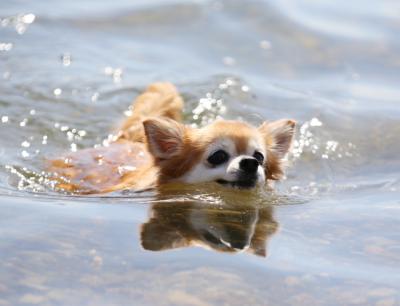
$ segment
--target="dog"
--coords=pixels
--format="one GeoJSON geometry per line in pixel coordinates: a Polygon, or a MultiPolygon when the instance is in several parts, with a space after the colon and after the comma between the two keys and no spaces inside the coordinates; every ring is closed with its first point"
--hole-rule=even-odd
{"type": "Polygon", "coordinates": [[[225,205],[216,205],[212,203],[193,201],[158,203],[152,205],[149,220],[141,226],[141,244],[144,249],[150,251],[163,251],[172,249],[196,246],[223,253],[240,253],[244,252],[263,257],[267,257],[267,239],[276,232],[279,226],[273,217],[273,208],[270,204],[261,206],[245,204],[249,202],[247,196],[242,203],[234,204],[230,201],[224,201],[225,205]]]}
{"type": "Polygon", "coordinates": [[[204,182],[214,182],[220,185],[242,189],[251,189],[282,178],[284,174],[284,160],[291,146],[296,124],[294,120],[285,119],[264,123],[257,127],[241,121],[218,120],[207,126],[200,128],[193,128],[182,124],[183,99],[171,83],[153,83],[133,102],[131,114],[122,123],[112,141],[106,146],[81,150],[51,161],[48,168],[56,177],[56,189],[79,194],[97,194],[126,190],[140,191],[171,183],[194,184],[204,182]]]}

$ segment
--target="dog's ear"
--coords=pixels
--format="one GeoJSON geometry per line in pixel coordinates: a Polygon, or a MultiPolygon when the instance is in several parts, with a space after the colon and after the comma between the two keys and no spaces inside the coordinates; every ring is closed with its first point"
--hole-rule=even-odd
{"type": "Polygon", "coordinates": [[[162,159],[167,159],[179,155],[183,147],[184,126],[175,121],[168,119],[153,118],[145,120],[143,123],[145,132],[147,140],[149,150],[151,154],[157,158],[162,159]]]}
{"type": "Polygon", "coordinates": [[[142,247],[146,250],[153,251],[160,251],[188,246],[189,242],[174,228],[158,223],[159,220],[150,219],[150,221],[142,225],[141,230],[141,243],[142,247]]]}
{"type": "Polygon", "coordinates": [[[289,150],[291,146],[295,130],[296,122],[293,120],[284,119],[271,122],[264,122],[259,128],[259,130],[266,140],[266,143],[271,146],[273,150],[277,155],[278,158],[284,158],[286,154],[289,150]]]}
{"type": "Polygon", "coordinates": [[[265,257],[268,255],[267,246],[267,242],[277,231],[279,227],[279,223],[273,218],[273,209],[270,205],[262,208],[258,209],[258,218],[257,223],[255,227],[254,233],[251,240],[249,251],[250,252],[258,256],[265,257]]]}

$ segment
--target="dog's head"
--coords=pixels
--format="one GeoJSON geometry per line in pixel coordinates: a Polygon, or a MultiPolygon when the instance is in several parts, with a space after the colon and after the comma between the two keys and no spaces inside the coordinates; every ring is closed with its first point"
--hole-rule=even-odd
{"type": "Polygon", "coordinates": [[[194,183],[214,181],[223,185],[244,188],[252,188],[258,185],[264,184],[266,180],[279,180],[283,174],[282,162],[291,145],[295,127],[295,122],[291,120],[282,120],[271,122],[265,122],[257,128],[240,121],[231,121],[219,120],[208,126],[198,129],[187,127],[177,122],[167,119],[154,118],[143,122],[149,151],[154,156],[155,164],[160,168],[160,183],[173,182],[194,183]]]}
{"type": "Polygon", "coordinates": [[[212,203],[189,201],[175,203],[157,203],[152,206],[149,220],[141,226],[141,243],[144,249],[154,251],[160,251],[178,248],[197,246],[210,250],[227,253],[235,253],[246,252],[265,257],[267,253],[267,240],[278,230],[278,222],[274,220],[272,206],[266,205],[260,208],[253,205],[216,205],[212,203]]]}

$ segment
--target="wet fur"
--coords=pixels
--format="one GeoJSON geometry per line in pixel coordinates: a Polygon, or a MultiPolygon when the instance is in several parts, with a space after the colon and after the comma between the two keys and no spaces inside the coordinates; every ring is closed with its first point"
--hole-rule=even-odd
{"type": "Polygon", "coordinates": [[[265,176],[266,180],[277,180],[283,177],[283,158],[290,146],[294,130],[295,122],[291,120],[282,120],[270,123],[266,122],[258,128],[243,122],[221,120],[201,129],[195,129],[181,124],[183,104],[183,100],[173,85],[169,83],[154,83],[132,103],[130,116],[124,120],[118,129],[116,139],[106,147],[85,149],[62,157],[49,162],[48,170],[54,174],[58,189],[80,194],[103,193],[127,189],[134,190],[139,190],[156,187],[160,185],[181,180],[184,182],[185,175],[194,169],[201,162],[208,147],[217,137],[226,137],[235,143],[237,152],[245,151],[250,138],[261,137],[266,152],[266,158],[264,162],[265,176]],[[286,128],[285,134],[280,133],[286,128]]]}
{"type": "Polygon", "coordinates": [[[267,239],[278,230],[278,223],[274,220],[271,206],[256,207],[255,205],[226,205],[222,207],[218,205],[200,202],[185,201],[181,203],[158,203],[152,205],[150,219],[141,226],[141,243],[144,249],[152,251],[162,251],[171,249],[196,246],[220,252],[233,253],[245,251],[263,257],[267,255],[267,239]]]}

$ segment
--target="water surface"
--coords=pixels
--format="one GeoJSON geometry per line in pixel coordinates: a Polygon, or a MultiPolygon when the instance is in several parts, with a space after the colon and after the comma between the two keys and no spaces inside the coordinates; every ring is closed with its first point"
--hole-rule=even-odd
{"type": "Polygon", "coordinates": [[[0,5],[0,305],[374,305],[387,306],[400,304],[400,213],[400,158],[400,91],[398,87],[400,63],[400,5],[395,1],[245,1],[119,1],[48,1],[34,2],[8,1],[0,5]],[[224,190],[213,186],[175,187],[158,195],[154,192],[113,194],[101,197],[80,197],[56,193],[43,170],[44,159],[58,156],[66,151],[101,145],[113,131],[135,97],[150,83],[159,80],[174,82],[185,99],[185,119],[187,123],[201,126],[219,117],[246,120],[256,125],[266,119],[295,118],[299,125],[286,180],[278,184],[274,192],[260,190],[250,194],[224,190]]]}

